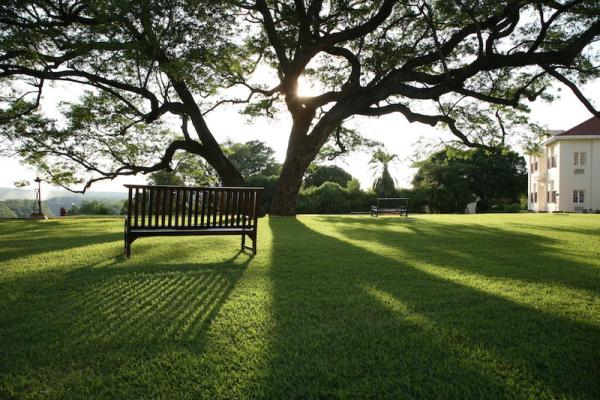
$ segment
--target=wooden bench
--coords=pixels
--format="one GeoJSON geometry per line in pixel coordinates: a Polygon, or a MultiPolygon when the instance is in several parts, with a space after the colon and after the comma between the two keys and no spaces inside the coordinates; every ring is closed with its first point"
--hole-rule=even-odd
{"type": "Polygon", "coordinates": [[[167,186],[125,185],[128,189],[127,213],[125,217],[125,255],[130,258],[132,242],[141,237],[196,235],[241,235],[241,250],[251,250],[254,255],[257,251],[257,211],[262,188],[254,187],[201,187],[167,186]],[[252,240],[252,247],[246,246],[246,236],[252,240]]]}
{"type": "Polygon", "coordinates": [[[397,214],[406,218],[407,220],[408,216],[408,204],[409,198],[377,198],[377,204],[371,207],[371,216],[377,217],[381,214],[397,214]]]}

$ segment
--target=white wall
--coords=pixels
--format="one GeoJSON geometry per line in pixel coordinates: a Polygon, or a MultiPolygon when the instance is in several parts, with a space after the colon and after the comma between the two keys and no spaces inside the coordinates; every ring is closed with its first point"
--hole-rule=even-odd
{"type": "MultiPolygon", "coordinates": [[[[544,196],[547,196],[547,192],[550,191],[550,192],[555,191],[559,192],[560,184],[560,169],[561,165],[560,148],[560,142],[556,142],[549,145],[546,152],[546,157],[550,157],[553,154],[556,158],[556,167],[547,169],[546,184],[544,196]]],[[[557,196],[556,203],[550,202],[552,201],[546,203],[545,211],[550,212],[559,211],[560,203],[560,196],[561,195],[557,196]]]]}
{"type": "Polygon", "coordinates": [[[598,139],[561,139],[559,157],[560,161],[559,194],[559,205],[560,211],[565,211],[574,212],[576,206],[594,210],[600,209],[600,138],[598,139]],[[574,152],[586,152],[586,161],[585,166],[574,166],[574,152]],[[585,190],[585,198],[583,204],[573,204],[573,190],[585,190]],[[584,169],[584,174],[574,174],[575,169],[584,169]]]}

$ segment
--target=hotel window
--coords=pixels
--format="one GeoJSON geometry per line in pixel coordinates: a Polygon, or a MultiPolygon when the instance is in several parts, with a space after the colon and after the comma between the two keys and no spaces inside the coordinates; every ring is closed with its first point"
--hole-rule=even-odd
{"type": "Polygon", "coordinates": [[[530,195],[530,199],[532,203],[537,203],[537,198],[538,200],[537,193],[537,185],[538,184],[534,183],[532,189],[533,190],[530,195]]]}
{"type": "Polygon", "coordinates": [[[530,162],[530,172],[532,173],[537,171],[538,169],[538,162],[537,160],[530,162]]]}
{"type": "Polygon", "coordinates": [[[586,153],[584,152],[575,152],[574,155],[574,165],[577,166],[585,166],[586,160],[586,153]]]}
{"type": "Polygon", "coordinates": [[[547,202],[550,203],[556,203],[557,193],[556,191],[547,191],[547,202]]]}
{"type": "Polygon", "coordinates": [[[585,199],[585,191],[583,190],[573,190],[573,203],[578,204],[583,204],[585,199]]]}
{"type": "Polygon", "coordinates": [[[550,168],[556,168],[557,166],[557,162],[556,155],[552,155],[550,161],[551,161],[551,165],[550,168]]]}

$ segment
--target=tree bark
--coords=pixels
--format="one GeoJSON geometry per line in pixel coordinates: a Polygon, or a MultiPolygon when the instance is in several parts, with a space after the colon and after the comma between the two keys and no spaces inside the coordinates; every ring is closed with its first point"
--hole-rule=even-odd
{"type": "Polygon", "coordinates": [[[208,150],[204,157],[209,164],[215,169],[222,181],[223,186],[244,186],[245,182],[243,177],[233,164],[229,161],[223,153],[218,145],[213,148],[208,150]]]}
{"type": "Polygon", "coordinates": [[[308,133],[312,118],[312,114],[308,113],[300,119],[295,119],[292,128],[286,156],[275,190],[271,206],[270,214],[282,216],[292,216],[296,214],[296,206],[298,194],[301,186],[303,177],[309,165],[315,158],[331,130],[331,125],[321,126],[316,132],[314,128],[310,136],[308,133]]]}
{"type": "Polygon", "coordinates": [[[304,175],[309,165],[316,155],[298,154],[291,157],[287,156],[282,168],[281,173],[277,182],[271,206],[270,214],[282,216],[292,216],[296,214],[296,206],[298,194],[302,181],[304,175]]]}
{"type": "Polygon", "coordinates": [[[200,154],[216,171],[220,177],[224,186],[244,186],[244,178],[234,165],[227,158],[208,127],[196,102],[191,92],[185,83],[172,78],[173,86],[184,104],[188,115],[202,144],[202,150],[200,154]]]}

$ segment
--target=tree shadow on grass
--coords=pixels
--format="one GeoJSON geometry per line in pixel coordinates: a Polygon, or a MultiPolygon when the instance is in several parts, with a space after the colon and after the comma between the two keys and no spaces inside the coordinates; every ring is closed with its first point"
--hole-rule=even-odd
{"type": "MultiPolygon", "coordinates": [[[[598,398],[600,394],[600,331],[598,327],[541,311],[505,298],[426,273],[407,261],[383,256],[350,243],[315,231],[295,219],[270,219],[269,224],[274,237],[272,259],[273,311],[276,329],[272,340],[270,376],[265,384],[270,397],[443,398],[490,398],[557,397],[598,398]]],[[[399,239],[388,231],[387,236],[373,236],[373,240],[390,241],[399,239]]],[[[441,265],[454,266],[448,254],[437,259],[441,265]]],[[[408,241],[418,236],[417,232],[405,234],[408,241]]],[[[340,221],[324,219],[334,225],[340,221]]],[[[343,233],[352,234],[354,227],[343,233]]]]}
{"type": "MultiPolygon", "coordinates": [[[[10,281],[3,291],[7,296],[0,300],[0,375],[13,386],[10,391],[21,394],[46,393],[46,397],[61,397],[57,389],[70,384],[73,398],[100,397],[116,397],[119,390],[144,396],[177,381],[164,371],[184,365],[176,362],[161,365],[168,358],[193,353],[199,355],[205,351],[207,331],[252,260],[252,256],[239,252],[216,262],[203,263],[182,261],[190,247],[189,243],[177,248],[163,246],[159,260],[152,254],[145,257],[143,250],[150,252],[153,244],[141,242],[137,260],[125,263],[118,252],[100,260],[92,259],[88,264],[50,274],[43,272],[27,274],[10,281]],[[131,385],[118,388],[130,373],[131,385]]],[[[192,380],[191,371],[185,371],[182,375],[192,380]]],[[[0,390],[4,384],[0,378],[0,390]]],[[[185,382],[176,382],[179,387],[185,382]]]]}
{"type": "Polygon", "coordinates": [[[8,261],[22,257],[35,255],[47,252],[56,252],[86,246],[103,244],[123,239],[122,222],[110,219],[105,221],[99,220],[90,220],[83,224],[74,224],[69,221],[58,221],[54,220],[44,221],[30,221],[24,220],[4,221],[0,223],[0,260],[8,261]],[[113,228],[118,231],[107,233],[107,228],[113,228]]]}
{"type": "Polygon", "coordinates": [[[384,248],[395,249],[411,257],[415,257],[437,265],[443,265],[459,271],[472,273],[494,278],[506,278],[528,282],[536,282],[542,284],[557,284],[565,287],[586,290],[600,297],[600,264],[592,258],[585,262],[578,259],[572,259],[563,251],[559,252],[553,247],[559,244],[558,240],[540,234],[519,232],[513,230],[476,224],[446,224],[425,220],[421,220],[408,224],[399,225],[397,221],[381,221],[346,219],[326,216],[318,219],[326,223],[336,224],[336,232],[351,240],[376,243],[384,248]]]}

